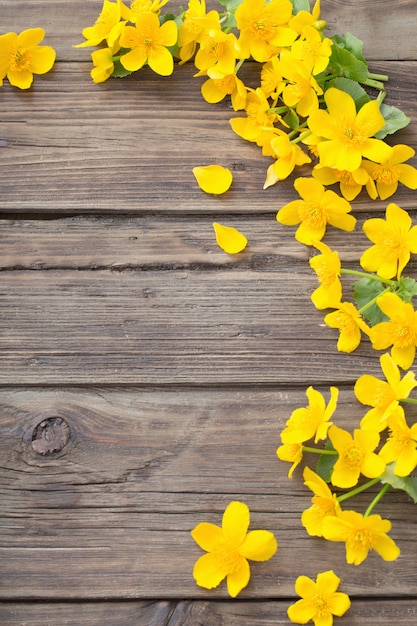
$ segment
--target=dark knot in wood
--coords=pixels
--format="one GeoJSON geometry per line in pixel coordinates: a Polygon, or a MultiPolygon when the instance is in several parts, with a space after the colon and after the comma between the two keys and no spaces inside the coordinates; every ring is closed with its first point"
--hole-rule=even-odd
{"type": "Polygon", "coordinates": [[[38,454],[47,455],[56,453],[63,449],[70,439],[70,430],[68,424],[62,417],[54,416],[41,421],[35,428],[32,435],[32,447],[38,454]]]}

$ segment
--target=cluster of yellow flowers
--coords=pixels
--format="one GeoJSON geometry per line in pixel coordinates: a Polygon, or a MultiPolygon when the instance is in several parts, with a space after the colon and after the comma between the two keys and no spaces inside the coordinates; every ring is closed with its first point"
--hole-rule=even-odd
{"type": "MultiPolygon", "coordinates": [[[[322,241],[328,225],[350,232],[357,226],[350,202],[364,189],[371,199],[392,197],[401,183],[412,189],[417,189],[417,170],[406,162],[416,153],[409,145],[390,145],[383,140],[410,122],[400,110],[383,104],[385,76],[371,74],[362,53],[362,42],[352,35],[325,37],[326,23],[320,19],[320,0],[311,9],[308,0],[219,0],[225,11],[206,10],[205,0],[191,0],[179,16],[160,13],[167,0],[134,0],[128,8],[122,1],[105,0],[97,23],[83,30],[86,41],[78,46],[103,46],[92,54],[92,79],[99,83],[112,76],[123,77],[147,64],[161,76],[173,73],[175,57],[180,64],[193,60],[197,77],[205,78],[200,90],[206,102],[217,103],[229,96],[234,111],[245,113],[230,120],[234,133],[260,147],[263,155],[273,159],[266,172],[265,189],[289,177],[297,167],[312,164],[312,176],[295,178],[294,187],[300,198],[286,204],[277,212],[277,222],[296,227],[295,239],[317,251],[309,261],[320,282],[310,298],[318,310],[333,309],[325,315],[324,324],[339,330],[338,351],[355,351],[365,334],[376,350],[392,349],[380,357],[386,382],[365,374],[358,379],[353,390],[360,403],[371,406],[352,434],[330,422],[338,402],[338,389],[331,386],[329,403],[313,386],[307,389],[308,406],[293,411],[281,435],[282,444],[276,452],[281,460],[291,462],[290,477],[306,453],[320,454],[316,472],[306,465],[303,474],[306,486],[313,492],[312,504],[301,516],[308,534],[346,544],[346,562],[359,565],[373,549],[387,561],[397,559],[400,550],[389,534],[391,522],[372,512],[390,486],[405,490],[417,503],[417,485],[409,475],[417,465],[417,424],[408,426],[403,406],[417,382],[411,370],[401,378],[400,370],[412,367],[417,343],[417,315],[410,300],[417,292],[415,280],[401,276],[412,254],[417,252],[417,230],[407,212],[392,202],[387,206],[385,219],[368,219],[362,227],[372,245],[360,256],[361,271],[342,268],[339,255],[322,241]],[[379,483],[383,485],[364,513],[341,508],[342,502],[379,483]],[[259,87],[248,87],[238,75],[245,59],[261,64],[259,87]],[[343,299],[341,275],[355,275],[354,302],[343,299]],[[361,85],[380,90],[374,100],[361,85]],[[310,442],[326,441],[325,447],[311,447],[310,442]],[[341,195],[326,187],[338,183],[341,195]],[[336,496],[332,488],[348,490],[336,496]]],[[[230,502],[224,513],[221,527],[205,522],[198,524],[191,535],[206,553],[195,562],[194,577],[199,586],[211,589],[226,578],[229,594],[234,597],[250,582],[249,560],[264,561],[276,554],[277,542],[268,530],[249,531],[249,508],[242,502],[230,502]]],[[[294,586],[301,599],[288,609],[289,619],[296,623],[332,624],[333,615],[343,615],[351,605],[347,595],[337,591],[340,580],[332,570],[318,574],[316,582],[301,575],[294,586]]],[[[205,193],[220,194],[227,192],[233,181],[230,170],[214,163],[192,169],[198,184],[205,193]]],[[[247,237],[235,229],[214,222],[217,243],[229,254],[240,253],[247,245],[247,237]]]]}
{"type": "MultiPolygon", "coordinates": [[[[404,490],[417,504],[417,477],[410,476],[417,465],[417,424],[408,425],[403,404],[417,401],[409,397],[417,382],[410,368],[414,362],[417,343],[417,315],[411,300],[417,293],[417,282],[402,275],[413,253],[417,253],[417,228],[406,211],[392,202],[387,206],[385,218],[367,219],[362,229],[372,244],[360,257],[361,270],[342,268],[338,253],[322,241],[328,225],[351,232],[357,224],[350,204],[363,189],[371,199],[392,197],[400,184],[417,190],[417,169],[406,162],[416,154],[407,144],[390,145],[383,140],[410,122],[400,109],[383,104],[386,76],[371,74],[362,53],[362,42],[352,35],[325,37],[326,24],[320,17],[320,0],[311,8],[308,0],[218,0],[224,11],[207,10],[205,0],[189,0],[188,7],[177,15],[160,13],[169,0],[134,0],[128,5],[121,0],[105,0],[95,24],[82,30],[85,41],[74,47],[93,47],[91,77],[95,83],[131,74],[146,65],[162,76],[171,75],[177,63],[194,62],[197,77],[204,77],[200,93],[209,104],[230,98],[234,113],[243,111],[229,121],[235,134],[257,145],[272,162],[267,168],[264,189],[288,178],[297,167],[311,164],[312,176],[295,178],[294,188],[300,197],[281,207],[276,216],[279,223],[296,227],[295,238],[315,251],[309,263],[320,283],[310,297],[317,310],[332,309],[324,317],[325,324],[339,331],[337,350],[352,353],[365,335],[375,350],[391,349],[379,358],[386,381],[367,374],[359,377],[353,389],[358,402],[371,408],[361,418],[359,426],[352,434],[329,421],[337,409],[338,389],[331,386],[329,403],[313,386],[307,389],[308,406],[295,409],[286,423],[277,452],[279,459],[291,463],[289,478],[305,454],[319,454],[316,472],[306,465],[303,472],[305,484],[313,492],[312,505],[302,513],[302,523],[309,534],[345,544],[347,562],[359,565],[372,549],[388,561],[396,559],[401,551],[389,535],[391,523],[372,512],[390,486],[404,490]],[[364,513],[342,508],[341,503],[379,483],[383,485],[364,513]],[[249,87],[238,75],[246,59],[260,63],[259,87],[249,87]],[[343,299],[342,275],[355,275],[353,301],[343,299]],[[362,85],[380,90],[373,100],[362,85]],[[338,184],[341,195],[325,187],[338,184]],[[337,495],[332,488],[348,490],[337,495]],[[323,441],[325,447],[310,446],[323,441]]],[[[231,501],[224,513],[221,527],[205,522],[198,524],[191,535],[206,553],[195,563],[194,578],[199,586],[211,589],[226,578],[229,594],[234,597],[250,582],[249,560],[266,561],[276,553],[277,541],[266,529],[248,532],[250,516],[247,504],[231,501]]],[[[13,85],[25,90],[31,86],[34,74],[47,73],[55,62],[55,52],[50,46],[38,46],[46,33],[40,28],[0,36],[0,86],[5,76],[13,85]]],[[[288,617],[295,623],[333,624],[333,615],[343,615],[351,605],[347,595],[337,591],[340,580],[332,570],[319,573],[315,581],[300,575],[294,587],[301,599],[288,609],[288,617]]],[[[219,164],[194,167],[193,172],[200,189],[209,194],[225,194],[234,181],[230,171],[219,164]]],[[[234,228],[213,223],[218,245],[229,254],[237,254],[247,246],[247,237],[234,228]]]]}

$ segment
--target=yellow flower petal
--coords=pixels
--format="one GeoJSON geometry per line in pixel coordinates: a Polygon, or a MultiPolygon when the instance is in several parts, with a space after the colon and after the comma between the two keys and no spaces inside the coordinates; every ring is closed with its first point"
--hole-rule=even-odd
{"type": "Polygon", "coordinates": [[[224,537],[222,529],[218,526],[207,522],[202,522],[195,527],[191,532],[193,538],[199,546],[199,547],[208,552],[214,550],[220,543],[224,542],[224,537]]]}
{"type": "Polygon", "coordinates": [[[239,551],[241,555],[248,559],[256,561],[265,561],[270,559],[276,552],[278,545],[276,540],[272,532],[264,530],[255,530],[248,533],[239,551]]]}
{"type": "Polygon", "coordinates": [[[213,227],[215,231],[217,244],[228,254],[235,254],[243,251],[247,244],[247,238],[235,228],[222,225],[218,223],[213,223],[213,227]]]}
{"type": "Polygon", "coordinates": [[[217,587],[227,575],[228,571],[228,565],[225,560],[220,557],[217,553],[210,552],[200,557],[195,563],[193,571],[193,576],[197,585],[207,589],[211,589],[217,587]]]}
{"type": "Polygon", "coordinates": [[[222,520],[222,526],[223,532],[227,540],[231,542],[233,545],[238,546],[243,542],[249,526],[250,520],[250,514],[248,506],[245,503],[237,501],[232,501],[227,507],[224,512],[222,520]]]}
{"type": "Polygon", "coordinates": [[[219,165],[209,165],[207,166],[201,166],[193,168],[193,173],[199,186],[204,192],[217,195],[225,193],[230,187],[233,179],[232,174],[229,169],[219,165]]]}
{"type": "Polygon", "coordinates": [[[250,579],[250,570],[249,565],[245,558],[242,557],[237,565],[232,572],[228,573],[227,578],[227,584],[228,592],[231,597],[236,597],[244,587],[246,587],[250,579]]]}

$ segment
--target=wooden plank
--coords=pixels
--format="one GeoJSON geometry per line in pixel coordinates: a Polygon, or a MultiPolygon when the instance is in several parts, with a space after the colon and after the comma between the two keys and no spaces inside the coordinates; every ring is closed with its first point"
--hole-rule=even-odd
{"type": "MultiPolygon", "coordinates": [[[[410,596],[415,593],[415,566],[417,550],[414,534],[415,507],[404,493],[393,491],[387,494],[377,511],[393,521],[392,535],[403,551],[395,563],[386,563],[374,552],[358,569],[346,564],[343,546],[307,536],[300,523],[300,513],[310,505],[311,493],[303,486],[300,467],[291,480],[287,478],[288,464],[277,461],[275,453],[281,429],[293,408],[306,405],[304,390],[271,391],[195,390],[85,390],[77,388],[48,390],[3,390],[1,394],[0,451],[2,516],[0,520],[0,556],[2,560],[2,582],[0,596],[3,600],[100,599],[212,599],[228,597],[224,585],[211,593],[197,587],[192,578],[192,565],[202,552],[190,538],[190,530],[201,521],[220,522],[222,512],[230,500],[244,500],[252,511],[251,528],[266,528],[275,533],[279,543],[278,555],[267,563],[253,563],[251,582],[241,598],[292,598],[295,578],[302,573],[313,577],[324,568],[333,569],[342,577],[346,591],[356,596],[376,598],[410,596]],[[70,439],[59,451],[42,454],[36,428],[50,417],[58,417],[68,425],[70,439]]],[[[354,427],[364,411],[348,389],[341,391],[339,405],[333,419],[342,427],[354,427]]],[[[364,511],[376,491],[355,497],[354,507],[364,511]]],[[[327,397],[329,389],[320,387],[327,397]]],[[[412,406],[409,415],[417,413],[412,406]]]]}
{"type": "MultiPolygon", "coordinates": [[[[65,63],[38,81],[31,92],[21,94],[5,83],[1,94],[4,101],[1,136],[0,167],[2,182],[0,212],[51,214],[101,213],[174,214],[271,213],[296,196],[292,184],[295,177],[310,174],[310,168],[303,166],[288,180],[266,190],[262,189],[271,158],[262,156],[259,148],[234,134],[229,123],[230,117],[242,115],[232,112],[226,102],[214,106],[203,102],[199,87],[201,80],[194,79],[192,66],[178,67],[174,76],[164,80],[145,68],[139,81],[134,77],[93,85],[85,63],[65,63]],[[235,176],[230,192],[217,198],[199,191],[192,172],[193,166],[218,162],[230,168],[235,176]]],[[[386,103],[400,106],[412,119],[411,126],[396,135],[394,141],[417,145],[417,79],[417,62],[393,63],[374,66],[392,76],[386,103]]],[[[355,210],[366,211],[387,205],[370,200],[364,193],[355,204],[355,210]]],[[[414,208],[410,191],[401,187],[395,201],[405,208],[414,208]]],[[[248,71],[252,77],[255,69],[252,65],[248,71]]]]}
{"type": "MultiPolygon", "coordinates": [[[[58,618],[60,626],[77,626],[81,623],[85,626],[113,626],[118,623],[128,626],[195,626],[199,624],[206,626],[287,626],[289,622],[286,612],[290,602],[281,601],[246,602],[241,600],[232,602],[189,601],[177,602],[164,601],[158,602],[111,602],[65,603],[55,602],[50,604],[42,603],[0,603],[0,617],[6,626],[52,626],[58,618]]],[[[416,600],[398,601],[387,600],[370,602],[353,599],[352,606],[343,618],[337,618],[337,624],[341,626],[380,626],[410,626],[412,619],[417,617],[417,604],[416,600]]]]}
{"type": "MultiPolygon", "coordinates": [[[[417,59],[417,44],[414,36],[415,0],[398,0],[393,4],[387,5],[386,0],[361,0],[347,3],[342,0],[321,0],[321,17],[328,22],[328,34],[351,32],[365,42],[365,55],[367,59],[417,59]]],[[[85,59],[92,49],[76,50],[72,46],[83,41],[81,33],[82,29],[93,24],[97,18],[102,6],[101,0],[87,2],[77,1],[70,4],[64,0],[49,0],[47,12],[41,0],[0,0],[0,7],[2,18],[2,32],[21,30],[40,25],[47,31],[48,44],[57,48],[59,60],[85,59]]],[[[175,13],[178,7],[188,5],[177,0],[171,0],[167,9],[175,13]]],[[[208,8],[222,9],[215,0],[207,0],[208,8]]]]}
{"type": "MultiPolygon", "coordinates": [[[[269,216],[225,216],[221,223],[237,228],[247,235],[249,243],[245,251],[236,256],[225,254],[216,244],[213,226],[213,217],[202,216],[174,218],[153,217],[99,217],[81,216],[51,220],[0,220],[0,235],[2,250],[0,269],[17,270],[75,269],[79,270],[128,269],[211,269],[229,267],[233,268],[281,270],[284,265],[288,267],[301,261],[307,266],[312,250],[294,239],[295,227],[288,228],[277,223],[274,214],[269,216]]],[[[360,269],[359,259],[363,251],[372,244],[361,231],[365,219],[382,213],[362,214],[354,212],[357,218],[356,230],[351,234],[329,227],[325,237],[326,244],[337,250],[344,266],[360,269]]],[[[417,217],[415,211],[409,210],[411,217],[415,222],[417,217]]]]}
{"type": "Polygon", "coordinates": [[[379,357],[366,338],[355,353],[339,355],[336,349],[337,331],[323,324],[324,313],[316,310],[309,299],[318,281],[305,262],[267,271],[230,269],[220,272],[197,270],[142,271],[138,270],[60,271],[36,272],[30,271],[2,272],[0,314],[8,329],[0,338],[2,361],[0,384],[131,384],[152,385],[167,384],[228,385],[310,383],[318,381],[352,381],[365,371],[379,373],[379,357]]]}

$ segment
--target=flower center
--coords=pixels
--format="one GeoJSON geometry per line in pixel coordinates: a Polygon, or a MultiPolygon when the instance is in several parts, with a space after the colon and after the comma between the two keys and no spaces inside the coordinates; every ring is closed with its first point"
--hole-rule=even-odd
{"type": "Polygon", "coordinates": [[[305,201],[299,210],[301,221],[306,222],[314,228],[322,228],[326,225],[327,221],[325,213],[320,207],[305,201]]]}
{"type": "Polygon", "coordinates": [[[239,554],[237,550],[225,545],[224,545],[213,553],[224,568],[229,574],[238,569],[242,557],[239,554]]]}
{"type": "Polygon", "coordinates": [[[354,541],[362,546],[368,550],[372,547],[372,534],[367,530],[363,528],[360,528],[355,530],[353,537],[354,541]]]}
{"type": "Polygon", "coordinates": [[[414,328],[410,326],[406,326],[398,324],[394,324],[395,341],[395,345],[400,348],[404,348],[408,347],[413,344],[416,340],[416,333],[414,328]]]}
{"type": "Polygon", "coordinates": [[[400,171],[397,167],[387,164],[382,164],[380,165],[376,165],[373,170],[373,176],[377,183],[378,182],[387,185],[391,185],[399,181],[400,177],[400,171]]]}
{"type": "Polygon", "coordinates": [[[270,21],[265,18],[261,18],[254,22],[251,30],[254,37],[258,39],[264,40],[268,40],[272,37],[274,33],[274,29],[270,21]]]}
{"type": "Polygon", "coordinates": [[[359,469],[362,463],[364,455],[362,451],[354,445],[348,447],[344,452],[344,459],[346,463],[350,468],[355,469],[359,469]]]}
{"type": "Polygon", "coordinates": [[[316,613],[317,614],[322,617],[331,614],[328,601],[327,598],[326,598],[321,595],[317,594],[312,599],[316,613]]]}
{"type": "Polygon", "coordinates": [[[31,65],[31,59],[30,50],[25,48],[19,47],[11,51],[10,58],[10,68],[15,72],[21,72],[29,69],[31,65]]]}

